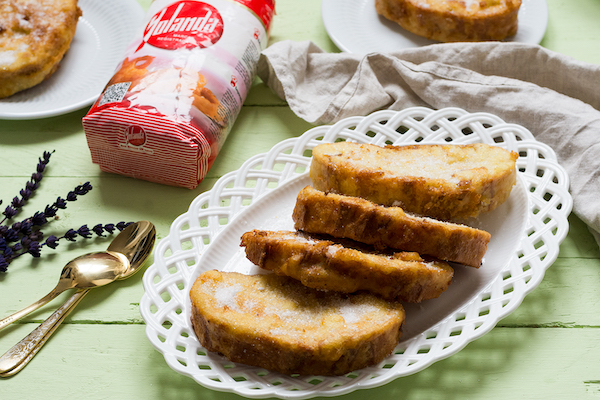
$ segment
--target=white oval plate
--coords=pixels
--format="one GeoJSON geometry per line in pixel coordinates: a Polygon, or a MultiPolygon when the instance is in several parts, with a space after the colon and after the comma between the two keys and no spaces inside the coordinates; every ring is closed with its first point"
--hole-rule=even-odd
{"type": "Polygon", "coordinates": [[[64,114],[92,104],[97,98],[106,84],[110,79],[123,56],[136,31],[141,28],[144,11],[136,0],[79,0],[78,5],[82,11],[72,43],[56,72],[41,84],[4,99],[0,99],[0,119],[36,119],[64,114]]]}
{"type": "MultiPolygon", "coordinates": [[[[372,52],[389,52],[401,49],[439,43],[422,37],[405,30],[396,23],[378,15],[375,9],[374,0],[322,0],[322,18],[326,29],[330,37],[341,51],[363,55],[372,52]]],[[[540,43],[546,31],[548,19],[548,9],[546,0],[523,0],[518,16],[518,33],[505,41],[510,41],[534,44],[540,43]]]]}
{"type": "Polygon", "coordinates": [[[163,355],[168,365],[177,372],[190,376],[203,386],[216,390],[233,392],[251,398],[303,398],[338,395],[361,389],[379,386],[399,377],[415,373],[457,352],[470,342],[490,331],[498,321],[516,309],[526,295],[540,283],[546,270],[558,256],[559,246],[568,231],[568,217],[572,207],[567,174],[557,163],[555,154],[549,147],[534,140],[532,134],[521,126],[506,123],[493,115],[485,113],[470,114],[458,108],[435,110],[418,107],[399,111],[378,111],[366,117],[350,117],[332,126],[315,127],[297,138],[282,141],[266,153],[249,158],[240,169],[220,177],[211,191],[203,193],[193,200],[188,210],[173,222],[169,235],[159,242],[154,253],[154,263],[146,271],[143,278],[145,292],[140,303],[140,311],[146,323],[146,333],[149,340],[163,355]],[[518,180],[508,200],[497,209],[469,223],[490,231],[492,237],[481,268],[477,269],[456,265],[453,282],[440,298],[406,306],[407,315],[402,338],[392,355],[379,364],[339,377],[288,376],[245,365],[235,364],[216,354],[208,352],[198,343],[190,322],[189,288],[201,272],[213,268],[244,273],[259,272],[247,259],[239,246],[241,234],[254,228],[273,229],[294,229],[291,215],[297,194],[310,180],[307,173],[311,159],[311,151],[318,143],[348,140],[364,143],[403,145],[417,143],[488,143],[518,152],[518,180]]]}

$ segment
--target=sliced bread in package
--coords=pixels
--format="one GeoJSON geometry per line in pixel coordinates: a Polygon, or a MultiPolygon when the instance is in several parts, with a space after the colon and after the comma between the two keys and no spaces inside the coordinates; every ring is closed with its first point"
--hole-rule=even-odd
{"type": "Polygon", "coordinates": [[[169,185],[195,188],[204,177],[217,156],[242,106],[254,78],[260,53],[267,45],[269,28],[275,8],[274,0],[186,0],[182,1],[156,0],[151,5],[139,34],[127,50],[123,60],[99,97],[83,120],[84,130],[93,161],[104,171],[169,185]]]}

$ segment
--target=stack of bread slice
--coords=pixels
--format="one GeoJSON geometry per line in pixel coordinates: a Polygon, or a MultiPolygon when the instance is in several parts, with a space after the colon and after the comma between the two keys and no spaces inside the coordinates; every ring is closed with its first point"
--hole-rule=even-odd
{"type": "Polygon", "coordinates": [[[448,220],[470,217],[492,210],[507,199],[516,179],[515,162],[518,154],[490,145],[454,145],[380,146],[342,142],[314,147],[310,175],[312,184],[299,192],[293,214],[296,231],[251,230],[242,235],[241,242],[248,259],[258,266],[274,273],[248,276],[230,272],[208,271],[200,276],[191,290],[193,327],[201,343],[207,350],[221,353],[231,360],[289,374],[339,375],[380,362],[391,353],[398,342],[405,316],[402,302],[420,302],[440,296],[450,285],[454,272],[448,261],[479,269],[491,237],[488,232],[448,220]]]}

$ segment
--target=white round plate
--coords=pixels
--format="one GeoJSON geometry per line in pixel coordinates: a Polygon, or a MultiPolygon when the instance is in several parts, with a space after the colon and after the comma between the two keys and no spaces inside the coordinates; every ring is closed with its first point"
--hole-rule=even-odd
{"type": "MultiPolygon", "coordinates": [[[[372,52],[389,52],[401,49],[439,43],[419,36],[405,30],[396,23],[378,15],[375,9],[374,0],[322,0],[322,18],[326,29],[330,37],[341,51],[363,55],[372,52]]],[[[518,31],[516,35],[506,40],[511,41],[534,44],[539,44],[545,34],[548,18],[548,10],[546,0],[523,0],[518,16],[518,31]]]]}
{"type": "Polygon", "coordinates": [[[33,119],[49,117],[64,114],[92,104],[98,97],[124,55],[126,48],[143,21],[144,11],[136,0],[79,0],[78,4],[82,12],[70,48],[61,62],[57,71],[41,84],[4,99],[0,99],[0,119],[33,119]]]}
{"type": "Polygon", "coordinates": [[[572,207],[567,174],[557,163],[555,154],[549,147],[536,141],[526,129],[485,113],[471,114],[456,108],[437,110],[417,107],[399,111],[378,111],[366,117],[350,117],[332,126],[316,127],[295,138],[280,142],[267,153],[250,158],[239,169],[220,178],[209,192],[203,193],[193,200],[188,211],[173,221],[169,234],[157,244],[153,262],[142,277],[145,291],[140,303],[140,311],[146,323],[146,335],[172,369],[196,380],[199,384],[215,390],[233,392],[249,398],[308,398],[318,396],[333,396],[382,385],[397,378],[415,373],[459,351],[467,344],[491,330],[497,322],[516,309],[526,295],[540,283],[546,270],[558,256],[559,245],[568,233],[568,217],[572,207]],[[364,143],[404,145],[418,143],[468,143],[483,142],[518,152],[518,180],[508,200],[498,208],[469,223],[489,231],[492,236],[482,266],[478,269],[456,265],[452,284],[439,298],[405,306],[407,314],[401,341],[391,355],[379,364],[340,377],[289,376],[231,362],[218,354],[207,352],[197,340],[190,322],[189,289],[200,272],[213,268],[250,274],[259,270],[248,262],[239,246],[241,234],[252,229],[294,229],[291,215],[297,194],[310,180],[307,173],[313,148],[320,143],[346,140],[364,143]]]}

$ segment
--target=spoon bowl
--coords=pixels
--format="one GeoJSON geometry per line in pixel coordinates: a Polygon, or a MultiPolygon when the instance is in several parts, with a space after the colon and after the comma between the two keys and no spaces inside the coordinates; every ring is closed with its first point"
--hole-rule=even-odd
{"type": "Polygon", "coordinates": [[[107,250],[110,253],[116,253],[125,257],[128,261],[128,268],[116,279],[125,279],[137,272],[149,256],[153,248],[156,236],[156,229],[154,225],[148,221],[139,221],[128,226],[112,241],[107,250]]]}
{"type": "Polygon", "coordinates": [[[105,285],[114,281],[124,274],[130,266],[128,258],[122,254],[117,252],[105,251],[85,254],[72,260],[63,268],[59,283],[63,281],[64,285],[70,288],[91,288],[105,285]]]}

